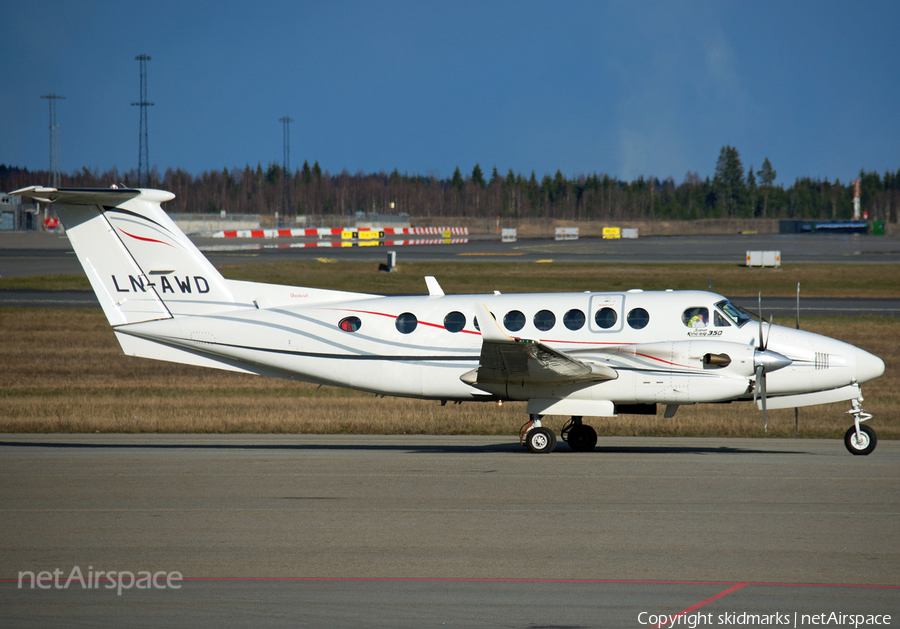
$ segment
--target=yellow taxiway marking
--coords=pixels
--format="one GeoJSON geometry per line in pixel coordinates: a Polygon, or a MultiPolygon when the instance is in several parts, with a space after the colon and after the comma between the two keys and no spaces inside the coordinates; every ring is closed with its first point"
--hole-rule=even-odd
{"type": "Polygon", "coordinates": [[[543,259],[539,260],[536,260],[535,263],[551,263],[554,261],[551,259],[543,259]]]}

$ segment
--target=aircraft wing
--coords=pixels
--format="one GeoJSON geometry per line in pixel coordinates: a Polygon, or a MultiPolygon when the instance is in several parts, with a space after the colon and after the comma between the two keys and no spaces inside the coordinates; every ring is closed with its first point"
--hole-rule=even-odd
{"type": "Polygon", "coordinates": [[[511,338],[503,332],[484,304],[479,304],[476,308],[481,325],[482,345],[479,367],[460,376],[463,381],[474,386],[503,384],[524,385],[546,385],[594,382],[616,379],[619,373],[607,366],[581,361],[536,341],[511,338]]]}

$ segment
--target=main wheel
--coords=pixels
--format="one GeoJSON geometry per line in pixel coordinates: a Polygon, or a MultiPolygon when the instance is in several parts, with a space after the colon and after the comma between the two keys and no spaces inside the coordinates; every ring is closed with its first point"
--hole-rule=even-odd
{"type": "Polygon", "coordinates": [[[597,435],[595,430],[591,426],[584,424],[573,426],[569,432],[567,441],[570,447],[573,451],[580,452],[587,452],[592,450],[595,446],[597,442],[597,435]]]}
{"type": "Polygon", "coordinates": [[[858,438],[855,426],[851,426],[845,434],[844,440],[848,451],[855,455],[868,455],[876,448],[877,440],[875,430],[866,425],[860,425],[860,438],[858,438]]]}
{"type": "Polygon", "coordinates": [[[554,432],[548,428],[544,427],[531,429],[526,436],[526,445],[532,453],[547,453],[553,451],[556,445],[556,436],[554,432]]]}

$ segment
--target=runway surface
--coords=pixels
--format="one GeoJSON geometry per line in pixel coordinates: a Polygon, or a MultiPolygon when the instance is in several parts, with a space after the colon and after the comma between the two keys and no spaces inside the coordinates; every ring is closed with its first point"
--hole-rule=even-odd
{"type": "Polygon", "coordinates": [[[2,435],[0,443],[0,624],[6,626],[550,627],[653,627],[642,614],[712,613],[710,626],[726,626],[729,614],[782,614],[803,621],[803,614],[900,614],[900,550],[896,524],[900,511],[900,442],[882,441],[870,457],[854,457],[836,440],[606,438],[594,453],[572,453],[563,443],[550,456],[530,455],[512,438],[485,437],[252,435],[2,435]],[[18,588],[18,572],[60,569],[67,576],[76,565],[82,570],[181,572],[181,589],[84,589],[75,581],[67,588],[18,588]]]}
{"type": "MultiPolygon", "coordinates": [[[[900,238],[883,236],[841,235],[734,235],[726,236],[652,237],[627,240],[582,239],[577,241],[523,240],[513,243],[502,243],[495,239],[471,239],[467,244],[449,245],[419,245],[390,248],[379,246],[320,248],[258,248],[297,243],[289,239],[218,239],[192,236],[193,242],[201,247],[214,265],[314,259],[320,257],[352,261],[385,262],[387,249],[396,250],[398,265],[407,262],[493,261],[532,263],[539,261],[609,263],[714,263],[744,265],[746,250],[780,250],[784,264],[823,263],[876,264],[900,264],[900,238]]],[[[62,274],[79,274],[83,272],[66,238],[54,234],[36,233],[0,233],[0,275],[11,277],[62,274]]]]}

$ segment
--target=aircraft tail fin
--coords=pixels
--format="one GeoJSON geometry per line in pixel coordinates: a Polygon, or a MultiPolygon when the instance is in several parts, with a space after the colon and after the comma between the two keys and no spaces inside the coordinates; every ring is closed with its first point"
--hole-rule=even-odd
{"type": "Polygon", "coordinates": [[[171,192],[146,189],[56,189],[36,186],[15,191],[17,195],[54,205],[69,239],[111,325],[115,326],[187,315],[197,315],[239,308],[229,284],[161,208],[161,203],[175,198],[171,192]]]}

